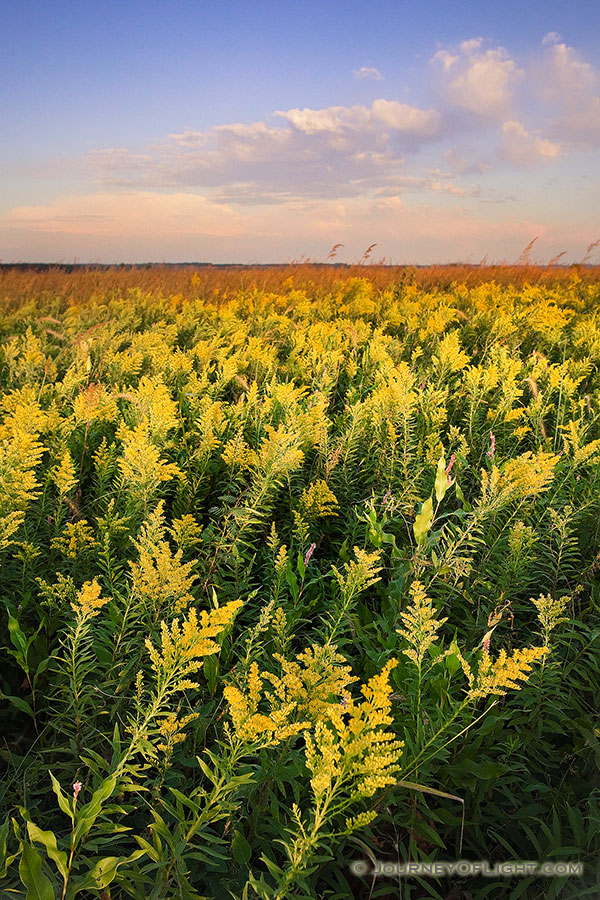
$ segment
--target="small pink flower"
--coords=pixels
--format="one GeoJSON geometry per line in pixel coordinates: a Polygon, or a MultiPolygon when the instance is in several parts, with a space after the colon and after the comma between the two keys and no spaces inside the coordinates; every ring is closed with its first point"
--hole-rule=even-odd
{"type": "Polygon", "coordinates": [[[308,564],[313,554],[316,547],[316,543],[312,542],[314,543],[311,543],[310,547],[305,556],[304,561],[305,568],[308,564]]]}
{"type": "Polygon", "coordinates": [[[382,508],[385,508],[389,499],[391,496],[391,490],[388,490],[384,496],[381,503],[382,508]]]}
{"type": "Polygon", "coordinates": [[[452,454],[448,465],[446,469],[446,476],[449,476],[450,473],[454,464],[456,456],[455,454],[452,454]]]}
{"type": "Polygon", "coordinates": [[[490,643],[490,639],[488,638],[483,640],[482,644],[485,652],[489,654],[490,643]]]}
{"type": "Polygon", "coordinates": [[[490,458],[494,457],[496,441],[495,436],[492,431],[490,431],[490,435],[491,443],[490,448],[487,452],[487,454],[490,458]]]}
{"type": "Polygon", "coordinates": [[[73,798],[76,803],[79,794],[82,788],[82,784],[79,780],[73,784],[73,798]]]}

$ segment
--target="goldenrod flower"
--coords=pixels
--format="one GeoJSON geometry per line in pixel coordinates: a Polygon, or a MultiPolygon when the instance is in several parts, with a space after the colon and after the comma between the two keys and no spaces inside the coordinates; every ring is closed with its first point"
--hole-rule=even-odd
{"type": "Polygon", "coordinates": [[[88,581],[84,583],[74,602],[71,603],[72,609],[81,616],[82,620],[86,620],[95,616],[99,613],[100,609],[108,603],[110,599],[101,597],[101,588],[96,578],[92,581],[88,581]]]}
{"type": "Polygon", "coordinates": [[[199,618],[196,608],[190,609],[185,619],[176,619],[169,627],[165,622],[161,622],[161,641],[158,649],[148,637],[145,642],[155,673],[160,684],[169,682],[171,691],[177,691],[198,686],[186,676],[202,668],[202,657],[218,652],[221,646],[213,640],[228,627],[243,604],[241,600],[235,600],[210,612],[202,611],[199,618]],[[172,684],[174,678],[178,681],[172,684]]]}
{"type": "Polygon", "coordinates": [[[538,619],[542,626],[545,644],[549,644],[549,636],[552,630],[562,623],[569,621],[568,617],[563,615],[571,599],[570,596],[564,596],[559,599],[555,599],[548,595],[541,595],[538,599],[531,598],[531,602],[535,605],[538,611],[538,619]]]}
{"type": "Polygon", "coordinates": [[[320,518],[335,515],[338,504],[337,499],[324,480],[320,480],[312,483],[309,487],[304,489],[301,496],[299,506],[299,511],[302,516],[308,523],[320,518]]]}
{"type": "Polygon", "coordinates": [[[532,663],[544,657],[550,651],[547,646],[517,649],[510,656],[503,648],[495,661],[485,648],[477,670],[476,677],[472,675],[468,666],[464,669],[468,672],[470,687],[467,698],[474,700],[491,695],[503,695],[507,693],[507,689],[519,690],[522,685],[517,681],[527,681],[532,667],[532,663]]]}
{"type": "Polygon", "coordinates": [[[402,652],[420,668],[428,648],[437,640],[437,633],[447,618],[436,619],[431,599],[427,597],[424,587],[419,581],[414,581],[410,590],[413,602],[400,615],[405,627],[401,629],[397,629],[397,633],[404,637],[411,646],[402,652]]]}

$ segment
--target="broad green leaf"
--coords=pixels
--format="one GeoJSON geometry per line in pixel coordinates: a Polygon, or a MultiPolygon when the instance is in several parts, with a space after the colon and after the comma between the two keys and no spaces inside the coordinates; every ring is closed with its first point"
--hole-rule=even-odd
{"type": "Polygon", "coordinates": [[[19,873],[21,880],[27,891],[25,900],[56,900],[52,883],[42,870],[42,859],[39,853],[31,844],[24,842],[19,867],[19,873]]]}
{"type": "Polygon", "coordinates": [[[127,863],[132,862],[147,854],[145,849],[141,849],[133,852],[129,857],[106,857],[98,861],[94,867],[84,874],[81,879],[76,879],[73,884],[73,896],[84,890],[103,890],[114,881],[119,867],[127,863]]]}
{"type": "Polygon", "coordinates": [[[35,718],[34,713],[29,703],[22,698],[14,696],[5,695],[0,693],[0,699],[8,701],[11,705],[30,716],[31,718],[35,718]]]}
{"type": "Polygon", "coordinates": [[[19,661],[21,665],[26,664],[28,647],[26,638],[17,619],[8,610],[8,623],[9,633],[12,643],[19,652],[22,658],[19,661]]]}
{"type": "Polygon", "coordinates": [[[32,822],[28,820],[27,829],[29,834],[30,840],[40,843],[45,847],[48,856],[56,865],[60,874],[66,879],[68,874],[67,863],[67,856],[66,852],[58,850],[56,836],[52,831],[44,831],[32,822]]]}
{"type": "Polygon", "coordinates": [[[14,860],[18,857],[20,850],[12,854],[7,854],[7,842],[10,823],[8,817],[0,828],[0,880],[6,876],[7,871],[14,860]]]}
{"type": "Polygon", "coordinates": [[[250,859],[252,852],[251,846],[241,831],[237,830],[236,829],[232,843],[232,855],[235,861],[241,865],[246,865],[250,859]]]}
{"type": "Polygon", "coordinates": [[[446,473],[446,461],[443,451],[439,460],[438,460],[435,484],[435,493],[437,502],[440,503],[444,497],[448,487],[448,477],[446,473]]]}
{"type": "Polygon", "coordinates": [[[432,497],[429,497],[423,504],[420,512],[416,517],[413,526],[414,534],[418,544],[421,544],[425,538],[431,526],[433,519],[433,506],[432,497]]]}

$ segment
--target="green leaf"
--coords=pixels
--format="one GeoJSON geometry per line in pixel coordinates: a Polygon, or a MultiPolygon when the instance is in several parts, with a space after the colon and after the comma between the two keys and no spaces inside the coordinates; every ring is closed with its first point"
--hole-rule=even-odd
{"type": "Polygon", "coordinates": [[[459,501],[462,505],[464,512],[471,512],[472,508],[471,504],[466,501],[464,494],[460,486],[455,480],[454,485],[456,496],[459,501]]]}
{"type": "Polygon", "coordinates": [[[86,837],[96,820],[102,809],[103,802],[113,794],[117,781],[117,777],[113,774],[104,779],[101,785],[93,794],[90,802],[80,808],[74,833],[75,847],[82,838],[86,837]]]}
{"type": "Polygon", "coordinates": [[[18,621],[8,610],[8,622],[9,634],[14,647],[18,650],[21,656],[19,663],[23,666],[26,662],[28,648],[27,641],[18,621]]]}
{"type": "Polygon", "coordinates": [[[159,862],[159,855],[154,847],[145,839],[137,835],[133,835],[133,838],[154,862],[159,862]]]}
{"type": "Polygon", "coordinates": [[[455,637],[450,646],[448,655],[445,659],[445,664],[448,671],[451,676],[455,674],[461,667],[460,659],[457,654],[459,648],[455,637]]]}
{"type": "Polygon", "coordinates": [[[14,696],[5,695],[0,692],[0,699],[8,701],[11,705],[30,716],[31,718],[35,718],[32,708],[28,702],[22,698],[14,696]]]}
{"type": "Polygon", "coordinates": [[[8,869],[14,860],[18,857],[20,850],[12,854],[7,854],[7,841],[10,824],[8,817],[0,828],[0,880],[2,880],[6,875],[8,869]]]}
{"type": "Polygon", "coordinates": [[[27,842],[23,843],[22,854],[19,866],[19,873],[21,880],[27,891],[25,900],[56,900],[51,880],[42,872],[42,858],[36,849],[27,842]]]}
{"type": "Polygon", "coordinates": [[[58,799],[59,806],[64,813],[72,820],[74,819],[74,812],[71,804],[63,792],[59,782],[50,771],[50,777],[52,781],[53,789],[58,799]]]}
{"type": "Polygon", "coordinates": [[[32,822],[28,820],[27,828],[30,840],[40,843],[46,848],[47,855],[56,865],[59,872],[65,880],[68,876],[67,861],[67,856],[66,852],[58,850],[56,836],[52,831],[44,831],[32,822]]]}
{"type": "Polygon", "coordinates": [[[95,866],[84,875],[81,880],[76,880],[74,884],[73,896],[84,890],[103,890],[114,881],[119,867],[127,863],[132,862],[147,854],[145,849],[141,849],[133,852],[129,857],[106,857],[98,861],[95,866]]]}
{"type": "Polygon", "coordinates": [[[435,493],[437,501],[439,504],[444,497],[448,487],[448,477],[446,473],[446,463],[443,451],[439,460],[438,460],[435,484],[435,493]]]}
{"type": "Polygon", "coordinates": [[[251,846],[241,831],[237,830],[236,829],[232,843],[232,854],[235,861],[241,865],[246,866],[252,856],[252,850],[251,846]]]}
{"type": "Polygon", "coordinates": [[[416,517],[413,526],[414,535],[419,545],[422,543],[431,527],[433,519],[433,506],[432,497],[430,496],[423,504],[420,512],[416,517]]]}
{"type": "Polygon", "coordinates": [[[211,696],[214,696],[218,684],[219,658],[215,655],[208,655],[204,657],[203,666],[203,673],[208,685],[211,696]]]}

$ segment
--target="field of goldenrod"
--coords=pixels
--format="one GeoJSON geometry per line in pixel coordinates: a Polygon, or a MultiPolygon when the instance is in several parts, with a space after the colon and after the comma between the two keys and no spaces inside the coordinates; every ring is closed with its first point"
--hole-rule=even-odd
{"type": "Polygon", "coordinates": [[[471,272],[362,270],[210,271],[0,272],[0,653],[0,883],[3,897],[276,900],[287,898],[549,898],[591,896],[600,882],[600,740],[598,699],[600,656],[600,278],[597,271],[497,271],[486,280],[471,272]],[[548,878],[372,878],[374,863],[459,859],[580,861],[584,875],[548,878]]]}

